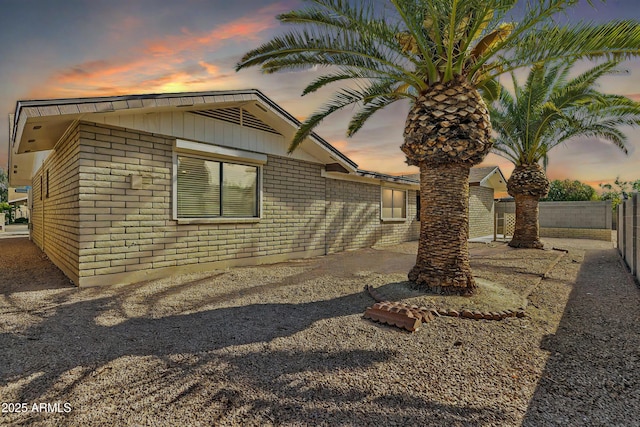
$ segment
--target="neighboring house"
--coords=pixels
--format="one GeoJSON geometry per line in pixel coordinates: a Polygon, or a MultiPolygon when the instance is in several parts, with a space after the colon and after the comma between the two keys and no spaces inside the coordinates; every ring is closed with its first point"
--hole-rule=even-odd
{"type": "Polygon", "coordinates": [[[413,180],[358,170],[356,164],[314,133],[292,155],[287,154],[288,144],[300,123],[257,90],[207,92],[28,101],[18,101],[10,132],[10,185],[31,185],[31,238],[77,286],[135,282],[173,274],[231,266],[266,263],[418,239],[419,231],[416,208],[418,183],[413,180]]]}
{"type": "Polygon", "coordinates": [[[16,188],[10,187],[8,193],[8,202],[12,209],[12,217],[14,221],[21,218],[29,219],[28,194],[28,188],[22,187],[16,188]]]}
{"type": "MultiPolygon", "coordinates": [[[[489,166],[487,167],[475,167],[470,170],[469,179],[469,239],[489,236],[493,237],[494,231],[494,216],[495,212],[494,197],[495,193],[502,193],[507,191],[506,184],[506,180],[498,166],[489,166]]],[[[405,176],[405,177],[419,182],[419,174],[405,175],[405,176]]]]}

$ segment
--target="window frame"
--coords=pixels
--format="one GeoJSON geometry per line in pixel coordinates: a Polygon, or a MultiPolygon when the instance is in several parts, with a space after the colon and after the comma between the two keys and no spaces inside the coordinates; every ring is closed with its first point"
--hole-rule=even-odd
{"type": "MultiPolygon", "coordinates": [[[[401,188],[389,186],[382,185],[380,188],[380,220],[383,222],[405,222],[409,219],[408,212],[409,214],[408,191],[406,188],[401,188]],[[384,207],[383,194],[384,190],[391,190],[394,192],[396,191],[404,193],[404,217],[400,218],[388,217],[383,217],[384,207]]],[[[393,199],[393,192],[392,194],[392,201],[393,199]]]]}
{"type": "MultiPolygon", "coordinates": [[[[263,165],[266,161],[266,156],[260,155],[239,150],[225,149],[225,155],[217,155],[206,147],[204,151],[189,149],[180,149],[177,143],[176,147],[173,151],[172,184],[172,219],[178,222],[178,224],[198,224],[221,223],[253,223],[258,222],[262,219],[263,211],[263,165]],[[256,194],[257,216],[249,217],[221,216],[217,217],[185,218],[178,216],[178,185],[177,181],[178,177],[178,156],[194,158],[221,163],[221,169],[224,169],[223,163],[255,167],[257,171],[256,194]],[[236,158],[228,154],[240,154],[236,158]],[[255,156],[256,160],[252,161],[255,156]]],[[[205,144],[190,142],[190,147],[201,145],[209,146],[209,144],[205,144]]]]}

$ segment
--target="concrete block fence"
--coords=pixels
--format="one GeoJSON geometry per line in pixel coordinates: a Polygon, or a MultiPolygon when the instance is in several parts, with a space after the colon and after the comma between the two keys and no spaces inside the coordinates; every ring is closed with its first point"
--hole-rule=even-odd
{"type": "MultiPolygon", "coordinates": [[[[541,237],[570,238],[580,238],[609,241],[611,240],[612,219],[612,209],[610,201],[567,201],[563,202],[539,202],[539,224],[541,237]]],[[[496,207],[496,213],[498,219],[503,218],[505,214],[515,214],[515,202],[497,202],[496,207]]]]}
{"type": "Polygon", "coordinates": [[[618,224],[617,233],[618,251],[634,276],[640,282],[640,221],[639,194],[635,193],[632,197],[626,200],[618,206],[618,224]]]}

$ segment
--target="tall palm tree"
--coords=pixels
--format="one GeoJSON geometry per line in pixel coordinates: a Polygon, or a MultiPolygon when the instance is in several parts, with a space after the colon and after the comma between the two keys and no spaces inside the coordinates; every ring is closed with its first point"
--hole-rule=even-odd
{"type": "Polygon", "coordinates": [[[627,154],[626,137],[619,127],[640,125],[640,104],[622,96],[602,93],[596,90],[596,82],[600,77],[616,73],[617,59],[596,66],[571,79],[567,77],[575,61],[541,64],[534,65],[522,86],[512,74],[514,93],[502,89],[498,100],[489,106],[492,125],[497,134],[493,150],[498,154],[510,160],[516,166],[507,183],[508,193],[516,199],[516,221],[514,235],[509,245],[513,247],[542,248],[543,244],[539,238],[538,213],[538,201],[549,192],[549,182],[545,173],[549,150],[575,137],[593,137],[611,142],[627,154]]]}
{"type": "Polygon", "coordinates": [[[398,100],[407,100],[412,104],[404,128],[402,149],[409,164],[420,168],[421,219],[420,240],[416,264],[409,273],[409,279],[425,290],[434,288],[455,293],[472,293],[476,286],[470,270],[467,241],[468,219],[468,176],[470,168],[481,161],[491,149],[491,128],[487,108],[479,92],[480,88],[491,93],[497,75],[547,59],[607,55],[624,57],[640,54],[640,23],[623,21],[599,25],[556,26],[551,17],[578,2],[578,0],[547,0],[529,3],[518,23],[507,19],[518,0],[400,0],[381,1],[315,0],[308,7],[279,15],[280,22],[297,25],[292,30],[246,53],[236,66],[236,70],[259,65],[264,73],[305,69],[318,65],[328,68],[328,72],[311,82],[303,91],[304,96],[336,81],[344,84],[329,101],[304,121],[292,140],[289,150],[294,150],[325,117],[354,103],[362,108],[352,116],[346,135],[355,134],[373,114],[398,100]]]}

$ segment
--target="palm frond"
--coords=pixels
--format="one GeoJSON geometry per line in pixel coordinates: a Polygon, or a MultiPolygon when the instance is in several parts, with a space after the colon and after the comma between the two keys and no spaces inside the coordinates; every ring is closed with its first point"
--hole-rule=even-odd
{"type": "MultiPolygon", "coordinates": [[[[306,70],[317,65],[326,72],[309,83],[301,94],[311,93],[334,83],[344,83],[346,87],[359,87],[365,89],[342,89],[319,110],[308,118],[297,132],[291,147],[295,148],[326,116],[348,105],[362,103],[349,126],[348,135],[355,133],[373,114],[396,100],[406,98],[412,100],[435,84],[463,78],[480,90],[488,100],[507,100],[495,78],[518,68],[557,61],[523,86],[515,98],[519,101],[502,110],[502,118],[512,115],[511,119],[503,120],[501,128],[514,133],[505,143],[519,160],[527,157],[522,153],[537,149],[536,135],[542,135],[546,123],[563,117],[550,106],[607,106],[610,112],[633,122],[633,108],[620,104],[615,107],[598,92],[585,90],[601,76],[613,72],[618,60],[640,55],[640,23],[629,20],[597,25],[586,23],[563,26],[554,21],[554,16],[578,4],[580,0],[559,0],[527,1],[523,17],[515,23],[510,14],[518,0],[392,0],[385,2],[374,0],[311,0],[303,8],[278,15],[279,22],[294,27],[246,53],[236,65],[236,70],[258,65],[264,73],[306,70]],[[601,57],[611,61],[572,80],[568,79],[568,71],[577,59],[601,57]],[[516,150],[515,141],[524,141],[524,150],[516,150]],[[527,110],[519,99],[527,92],[527,110]]],[[[588,110],[575,110],[576,119],[588,110]]]]}
{"type": "Polygon", "coordinates": [[[640,103],[619,95],[604,94],[594,89],[600,77],[616,72],[617,60],[612,60],[595,66],[573,78],[568,80],[569,70],[575,61],[538,64],[533,65],[524,84],[520,85],[514,76],[514,95],[504,94],[490,106],[492,125],[497,134],[494,151],[513,161],[517,157],[516,164],[530,164],[542,161],[547,164],[549,150],[571,139],[582,137],[596,138],[611,142],[626,153],[626,135],[619,129],[624,126],[640,126],[640,103]]]}
{"type": "Polygon", "coordinates": [[[505,65],[506,69],[515,69],[528,66],[543,61],[549,62],[582,59],[593,59],[620,60],[629,59],[640,55],[640,23],[632,20],[623,20],[621,21],[614,21],[599,25],[584,23],[563,27],[547,24],[529,33],[517,40],[509,40],[514,44],[507,47],[513,50],[513,55],[509,57],[505,65]],[[544,39],[544,43],[539,42],[544,39]]]}

